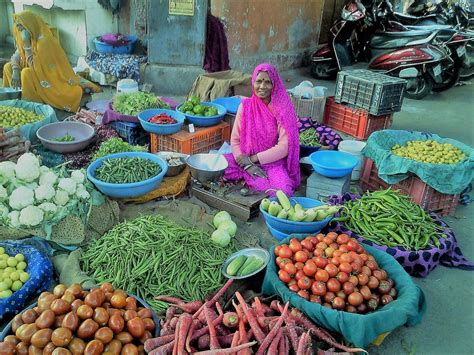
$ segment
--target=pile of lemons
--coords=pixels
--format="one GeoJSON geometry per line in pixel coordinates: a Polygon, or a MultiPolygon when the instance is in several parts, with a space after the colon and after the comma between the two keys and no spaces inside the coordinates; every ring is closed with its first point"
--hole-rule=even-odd
{"type": "Polygon", "coordinates": [[[23,254],[17,254],[14,256],[10,256],[6,253],[4,248],[0,246],[0,299],[6,298],[10,296],[15,292],[19,290],[23,285],[30,277],[26,271],[27,265],[25,258],[23,254]]]}
{"type": "Polygon", "coordinates": [[[42,120],[45,117],[38,115],[31,111],[16,107],[0,105],[0,126],[7,128],[19,127],[30,123],[42,120]]]}
{"type": "Polygon", "coordinates": [[[456,164],[465,159],[466,156],[460,149],[449,143],[440,143],[433,140],[418,140],[414,141],[409,141],[403,146],[396,144],[391,148],[392,153],[398,156],[425,163],[440,164],[456,164]]]}

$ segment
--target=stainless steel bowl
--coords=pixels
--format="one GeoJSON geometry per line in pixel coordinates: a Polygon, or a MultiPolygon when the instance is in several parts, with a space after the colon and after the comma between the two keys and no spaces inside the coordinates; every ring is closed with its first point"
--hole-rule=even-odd
{"type": "Polygon", "coordinates": [[[192,177],[202,183],[211,182],[218,180],[223,175],[225,170],[228,166],[227,161],[223,155],[219,154],[198,154],[189,156],[185,161],[190,169],[192,177]]]}
{"type": "Polygon", "coordinates": [[[190,156],[187,154],[172,152],[164,151],[162,151],[155,154],[159,156],[162,158],[167,162],[168,166],[168,170],[165,176],[170,177],[179,175],[185,168],[186,166],[185,159],[190,156]],[[181,160],[182,163],[177,165],[170,165],[169,162],[170,159],[177,159],[181,160]]]}
{"type": "Polygon", "coordinates": [[[9,88],[0,88],[0,101],[6,100],[21,99],[21,90],[11,88],[7,87],[9,88]]]}
{"type": "Polygon", "coordinates": [[[44,147],[52,151],[60,153],[68,153],[80,151],[86,148],[91,143],[95,133],[94,128],[88,124],[76,121],[62,121],[60,122],[54,122],[40,127],[36,133],[37,138],[39,139],[44,147]],[[54,138],[63,136],[67,134],[72,135],[75,139],[74,141],[66,142],[55,141],[54,138]]]}

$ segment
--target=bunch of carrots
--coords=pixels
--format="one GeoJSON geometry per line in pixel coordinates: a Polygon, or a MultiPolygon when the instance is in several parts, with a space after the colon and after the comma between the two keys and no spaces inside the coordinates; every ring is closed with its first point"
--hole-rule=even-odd
{"type": "Polygon", "coordinates": [[[177,354],[214,355],[235,354],[239,355],[287,354],[305,355],[316,353],[312,347],[311,334],[333,347],[348,352],[366,351],[356,348],[349,348],[339,343],[325,330],[315,325],[299,310],[295,308],[290,309],[288,303],[284,305],[275,300],[267,305],[256,296],[252,303],[248,304],[239,292],[235,292],[235,299],[231,300],[235,310],[224,312],[218,300],[233,282],[231,278],[208,302],[195,301],[186,303],[176,298],[167,296],[156,296],[159,300],[168,302],[172,304],[167,310],[165,318],[162,322],[160,336],[146,340],[144,346],[147,353],[154,355],[177,354]]]}

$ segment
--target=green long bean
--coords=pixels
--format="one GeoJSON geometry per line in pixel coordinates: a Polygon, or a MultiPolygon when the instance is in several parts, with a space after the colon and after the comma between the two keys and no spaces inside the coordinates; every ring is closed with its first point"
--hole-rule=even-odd
{"type": "Polygon", "coordinates": [[[115,288],[121,288],[146,300],[152,308],[159,312],[166,310],[168,304],[153,299],[155,295],[169,295],[180,298],[185,301],[202,300],[209,294],[220,288],[224,282],[220,269],[222,264],[235,249],[234,243],[224,249],[213,244],[208,234],[200,230],[181,226],[162,216],[154,215],[140,217],[133,220],[120,223],[100,238],[90,243],[84,251],[81,258],[82,268],[87,274],[92,275],[97,282],[111,282],[115,288]]]}
{"type": "Polygon", "coordinates": [[[342,210],[338,219],[349,229],[360,235],[364,238],[377,244],[391,247],[400,246],[408,250],[417,250],[429,247],[436,247],[440,245],[439,238],[445,238],[443,227],[435,223],[427,211],[423,210],[420,206],[412,202],[409,197],[396,190],[388,189],[365,193],[360,199],[344,203],[346,208],[342,210]]]}
{"type": "Polygon", "coordinates": [[[146,180],[158,175],[161,171],[161,167],[156,163],[148,159],[136,157],[134,158],[114,158],[105,160],[100,167],[96,168],[96,179],[109,183],[132,183],[146,180]]]}
{"type": "Polygon", "coordinates": [[[312,128],[312,127],[305,130],[299,134],[300,145],[301,144],[306,146],[315,147],[319,147],[323,145],[319,142],[319,135],[315,128],[312,128]]]}

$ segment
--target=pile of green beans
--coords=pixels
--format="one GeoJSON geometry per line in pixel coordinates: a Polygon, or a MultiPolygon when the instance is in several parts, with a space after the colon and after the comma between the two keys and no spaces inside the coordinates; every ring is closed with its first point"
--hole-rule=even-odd
{"type": "Polygon", "coordinates": [[[97,168],[95,173],[97,179],[109,183],[115,183],[119,184],[126,183],[132,183],[146,180],[158,175],[161,171],[161,167],[156,163],[148,159],[137,157],[132,158],[114,158],[105,160],[99,168],[97,168]]]}
{"type": "Polygon", "coordinates": [[[377,244],[392,247],[400,246],[408,250],[418,250],[431,246],[440,247],[439,238],[447,238],[442,232],[443,227],[435,223],[429,214],[418,205],[412,202],[409,197],[395,190],[388,189],[367,193],[357,200],[347,202],[338,219],[349,229],[355,232],[364,238],[377,244]]]}
{"type": "Polygon", "coordinates": [[[99,283],[108,282],[112,283],[115,288],[121,288],[145,300],[154,309],[159,312],[165,311],[169,305],[165,302],[154,300],[154,296],[161,295],[167,295],[180,298],[186,301],[201,300],[221,287],[224,281],[221,271],[221,267],[224,262],[235,250],[234,242],[225,248],[217,246],[212,242],[209,234],[197,229],[180,226],[171,220],[159,215],[140,216],[133,220],[120,223],[101,237],[88,245],[82,255],[81,259],[82,269],[99,283]]]}
{"type": "Polygon", "coordinates": [[[319,136],[315,128],[309,128],[304,131],[299,133],[300,144],[303,145],[313,147],[319,147],[323,145],[319,142],[319,136]]]}

